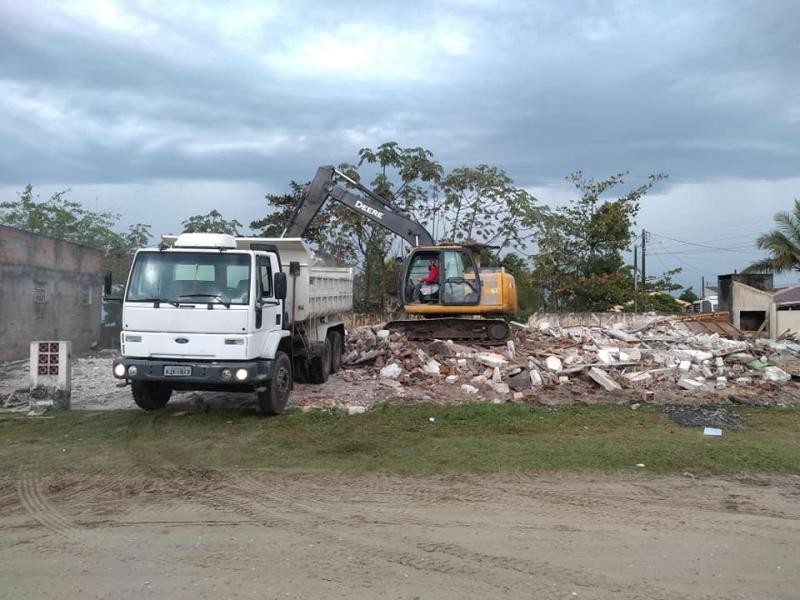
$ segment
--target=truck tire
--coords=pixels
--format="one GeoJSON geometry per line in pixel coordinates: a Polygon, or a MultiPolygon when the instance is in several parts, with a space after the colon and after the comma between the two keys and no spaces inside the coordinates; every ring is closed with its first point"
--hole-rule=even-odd
{"type": "Polygon", "coordinates": [[[331,359],[332,351],[330,338],[326,336],[321,354],[313,358],[309,362],[309,374],[311,383],[320,384],[327,382],[331,369],[331,359]]]}
{"type": "Polygon", "coordinates": [[[292,383],[292,373],[291,362],[288,356],[284,353],[280,351],[276,353],[273,366],[272,375],[264,391],[257,392],[257,397],[260,409],[264,414],[271,415],[277,415],[282,413],[288,401],[292,383]]]}
{"type": "Polygon", "coordinates": [[[165,407],[171,397],[172,389],[163,384],[152,382],[133,381],[131,386],[134,400],[137,405],[144,410],[149,411],[159,410],[165,407]]]}
{"type": "Polygon", "coordinates": [[[343,341],[341,333],[335,330],[331,330],[328,334],[331,341],[331,362],[330,373],[337,373],[340,369],[343,350],[343,341]]]}

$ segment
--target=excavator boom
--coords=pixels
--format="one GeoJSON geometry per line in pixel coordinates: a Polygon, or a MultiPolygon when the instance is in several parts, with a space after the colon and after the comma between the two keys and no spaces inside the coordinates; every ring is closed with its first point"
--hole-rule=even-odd
{"type": "Polygon", "coordinates": [[[409,242],[412,246],[433,245],[434,241],[429,232],[419,223],[409,215],[403,214],[397,206],[393,206],[364,186],[340,173],[333,166],[324,166],[319,168],[314,178],[304,194],[303,200],[298,205],[284,232],[282,237],[301,237],[329,197],[332,198],[374,221],[409,242]],[[346,179],[364,194],[358,195],[336,184],[333,179],[335,174],[346,179]]]}

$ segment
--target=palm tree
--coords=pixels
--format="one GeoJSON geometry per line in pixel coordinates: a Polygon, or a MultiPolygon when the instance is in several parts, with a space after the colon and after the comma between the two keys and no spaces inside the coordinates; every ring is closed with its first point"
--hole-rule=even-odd
{"type": "Polygon", "coordinates": [[[776,214],[774,218],[776,229],[757,237],[756,244],[759,249],[769,252],[770,256],[764,259],[754,262],[744,269],[744,273],[765,272],[779,273],[792,270],[800,271],[800,200],[796,199],[794,203],[794,209],[790,212],[781,212],[776,214]]]}

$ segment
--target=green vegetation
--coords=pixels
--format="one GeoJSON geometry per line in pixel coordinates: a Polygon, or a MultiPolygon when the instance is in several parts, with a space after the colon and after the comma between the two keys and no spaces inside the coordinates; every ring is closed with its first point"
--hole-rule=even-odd
{"type": "Polygon", "coordinates": [[[0,438],[4,447],[0,457],[0,472],[13,473],[20,469],[39,472],[54,472],[68,469],[87,472],[124,471],[153,467],[210,468],[252,468],[417,474],[467,472],[576,470],[717,473],[740,472],[800,472],[800,410],[784,408],[736,408],[747,429],[741,432],[726,432],[722,438],[703,437],[700,428],[680,428],[655,408],[600,407],[534,408],[524,405],[473,404],[454,407],[426,405],[380,407],[364,415],[348,416],[340,413],[291,411],[279,418],[263,418],[253,409],[232,409],[191,412],[177,406],[158,413],[127,411],[54,413],[52,418],[27,418],[5,414],[0,420],[0,438]]]}
{"type": "Polygon", "coordinates": [[[743,272],[748,273],[781,273],[789,271],[800,271],[800,200],[796,198],[792,211],[781,212],[774,215],[775,229],[758,237],[756,241],[757,247],[769,253],[767,258],[754,262],[745,268],[743,272]]]}

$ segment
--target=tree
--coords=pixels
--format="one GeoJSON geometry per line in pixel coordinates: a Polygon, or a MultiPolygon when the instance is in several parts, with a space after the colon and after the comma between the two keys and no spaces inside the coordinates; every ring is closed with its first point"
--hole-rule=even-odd
{"type": "Polygon", "coordinates": [[[223,216],[215,209],[204,215],[194,215],[183,221],[182,224],[184,228],[183,233],[219,233],[239,236],[242,224],[236,220],[225,220],[223,216]]]}
{"type": "MultiPolygon", "coordinates": [[[[567,177],[580,193],[579,197],[552,212],[541,212],[537,236],[538,253],[535,258],[534,273],[539,284],[544,288],[547,308],[551,310],[602,310],[625,303],[633,297],[633,284],[632,269],[624,264],[622,252],[629,249],[633,236],[633,229],[641,200],[654,185],[666,177],[662,174],[649,175],[647,182],[632,189],[612,200],[606,201],[600,197],[623,184],[625,174],[620,173],[599,181],[586,177],[579,171],[567,177]]],[[[648,284],[643,292],[654,289],[648,284]]]]}
{"type": "Polygon", "coordinates": [[[79,203],[68,198],[70,190],[66,189],[55,193],[46,200],[40,201],[33,191],[33,186],[28,184],[15,201],[0,202],[0,220],[4,225],[95,248],[106,253],[130,252],[138,247],[146,245],[150,238],[149,225],[139,224],[132,225],[125,234],[112,229],[121,216],[111,212],[97,212],[86,209],[79,203]]]}
{"type": "Polygon", "coordinates": [[[520,250],[524,248],[535,234],[534,228],[543,220],[545,210],[536,205],[536,199],[525,190],[515,186],[512,179],[501,169],[483,164],[476,167],[460,167],[455,169],[442,180],[444,200],[442,208],[437,206],[435,214],[426,213],[426,217],[439,221],[436,225],[445,232],[445,239],[458,243],[475,242],[495,247],[497,257],[510,249],[520,250]]]}
{"type": "Polygon", "coordinates": [[[678,299],[682,301],[690,304],[698,300],[698,296],[694,292],[691,286],[685,289],[679,296],[678,299]]]}
{"type": "MultiPolygon", "coordinates": [[[[385,142],[375,149],[363,148],[359,151],[359,164],[342,163],[338,169],[352,180],[362,183],[362,171],[374,169],[375,175],[366,185],[394,210],[414,214],[422,203],[435,193],[435,189],[442,176],[442,167],[433,157],[432,152],[420,147],[401,148],[396,142],[385,142]]],[[[357,268],[363,273],[363,285],[359,286],[355,299],[357,308],[364,310],[384,310],[386,306],[386,290],[393,282],[392,269],[387,268],[389,252],[395,239],[386,229],[356,212],[338,204],[331,206],[331,225],[336,228],[338,244],[346,244],[354,249],[357,268]]]]}
{"type": "MultiPolygon", "coordinates": [[[[336,264],[344,265],[352,263],[355,259],[355,254],[352,247],[348,242],[331,204],[327,204],[317,213],[304,234],[304,238],[313,243],[322,257],[336,264]]],[[[294,212],[301,201],[306,186],[291,180],[290,184],[291,194],[266,194],[265,199],[271,211],[266,217],[251,222],[250,226],[260,237],[280,237],[294,212]]]]}
{"type": "Polygon", "coordinates": [[[757,237],[756,246],[770,254],[767,258],[755,262],[746,267],[742,272],[749,273],[761,272],[780,273],[788,271],[800,271],[800,199],[795,199],[792,212],[779,212],[773,217],[776,224],[776,229],[757,237]]]}

